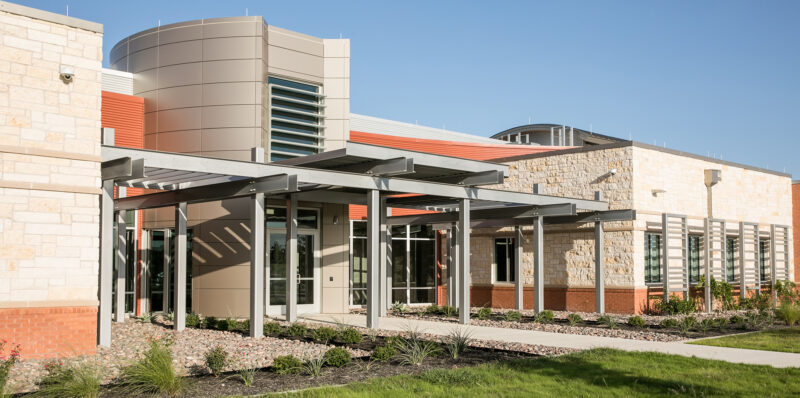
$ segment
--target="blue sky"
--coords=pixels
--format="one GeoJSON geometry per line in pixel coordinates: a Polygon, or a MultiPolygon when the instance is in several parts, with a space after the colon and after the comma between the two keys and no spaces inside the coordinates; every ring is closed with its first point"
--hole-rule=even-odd
{"type": "Polygon", "coordinates": [[[565,124],[615,136],[696,153],[800,175],[800,26],[800,1],[671,1],[667,2],[615,1],[503,1],[481,2],[455,1],[149,1],[25,1],[19,3],[63,14],[69,3],[70,15],[105,24],[105,53],[124,36],[158,25],[194,19],[238,15],[263,15],[269,24],[316,36],[351,39],[351,108],[353,112],[487,136],[529,121],[565,124]]]}

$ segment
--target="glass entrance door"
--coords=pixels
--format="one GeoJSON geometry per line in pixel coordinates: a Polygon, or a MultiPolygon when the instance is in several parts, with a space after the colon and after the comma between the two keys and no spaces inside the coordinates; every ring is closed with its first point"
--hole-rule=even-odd
{"type": "MultiPolygon", "coordinates": [[[[134,313],[135,291],[136,269],[136,252],[135,229],[126,229],[126,243],[127,241],[126,254],[125,283],[125,313],[134,313]]],[[[119,265],[115,254],[114,261],[112,291],[112,295],[116,297],[117,284],[116,283],[119,265]]],[[[116,306],[117,300],[112,300],[112,311],[116,313],[116,306]]],[[[114,243],[116,252],[117,243],[116,238],[114,243]]]]}
{"type": "MultiPolygon", "coordinates": [[[[147,260],[147,274],[149,306],[149,312],[170,312],[174,311],[172,290],[174,289],[174,248],[172,240],[174,236],[174,229],[166,230],[151,230],[147,260]],[[165,274],[165,264],[167,265],[166,270],[165,274]],[[165,254],[165,246],[167,249],[165,254]]],[[[187,262],[186,311],[191,313],[192,279],[192,237],[193,233],[192,229],[187,229],[187,262]]]]}
{"type": "MultiPolygon", "coordinates": [[[[298,313],[319,313],[320,283],[318,236],[317,231],[299,231],[297,241],[298,251],[297,294],[298,313]]],[[[266,314],[285,314],[286,296],[286,235],[284,230],[268,230],[268,237],[269,251],[268,255],[269,275],[269,304],[266,314]]]]}

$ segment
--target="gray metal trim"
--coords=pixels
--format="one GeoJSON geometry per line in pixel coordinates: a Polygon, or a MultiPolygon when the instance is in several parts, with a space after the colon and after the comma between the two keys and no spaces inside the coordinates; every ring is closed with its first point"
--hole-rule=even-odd
{"type": "Polygon", "coordinates": [[[387,176],[399,174],[407,174],[414,173],[414,158],[399,157],[395,158],[382,160],[375,160],[368,162],[345,167],[337,169],[337,171],[351,172],[355,173],[382,176],[387,176]]]}
{"type": "Polygon", "coordinates": [[[601,211],[608,210],[608,203],[582,199],[540,195],[518,192],[469,187],[397,178],[368,176],[342,172],[249,162],[218,159],[196,156],[126,148],[102,146],[102,159],[114,159],[122,157],[144,158],[147,166],[161,168],[223,174],[252,178],[282,174],[296,175],[300,183],[327,185],[333,183],[350,188],[369,190],[374,189],[391,192],[424,194],[457,199],[468,199],[535,205],[573,203],[580,209],[601,211]]]}
{"type": "Polygon", "coordinates": [[[467,186],[492,185],[501,184],[504,182],[504,175],[502,171],[494,170],[490,170],[488,171],[476,172],[465,174],[432,179],[429,181],[448,183],[467,186]]]}
{"type": "Polygon", "coordinates": [[[77,18],[54,13],[43,10],[20,5],[3,1],[0,1],[0,11],[27,17],[53,23],[81,29],[102,34],[103,32],[103,25],[98,23],[77,18]]]}
{"type": "Polygon", "coordinates": [[[115,203],[115,210],[130,210],[162,207],[184,202],[190,203],[205,202],[251,195],[255,193],[285,193],[298,191],[296,176],[283,174],[251,179],[201,186],[179,190],[163,192],[118,199],[115,203]]]}
{"type": "MultiPolygon", "coordinates": [[[[486,209],[472,210],[470,216],[470,220],[492,222],[498,220],[503,220],[510,223],[507,219],[520,219],[519,222],[524,224],[525,220],[534,217],[541,216],[575,214],[576,208],[573,204],[568,203],[542,206],[524,206],[502,207],[486,209]]],[[[459,220],[459,214],[455,212],[446,212],[444,213],[426,214],[403,216],[391,217],[386,221],[391,225],[410,225],[431,224],[455,222],[459,220]]]]}
{"type": "Polygon", "coordinates": [[[121,158],[105,161],[101,163],[101,179],[106,180],[111,179],[119,181],[130,179],[143,178],[145,175],[143,159],[132,159],[128,157],[121,158]]]}
{"type": "Polygon", "coordinates": [[[626,209],[624,210],[616,210],[589,212],[582,213],[572,216],[549,217],[545,219],[545,224],[578,224],[596,222],[627,221],[632,221],[636,219],[636,211],[631,209],[626,209]]]}

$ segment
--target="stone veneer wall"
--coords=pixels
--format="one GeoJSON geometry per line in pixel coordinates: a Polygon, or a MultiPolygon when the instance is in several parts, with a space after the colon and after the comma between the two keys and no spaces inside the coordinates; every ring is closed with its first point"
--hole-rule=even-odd
{"type": "Polygon", "coordinates": [[[0,3],[0,337],[21,345],[23,357],[30,358],[91,353],[95,351],[99,247],[100,129],[102,34],[101,25],[8,3],[0,3]],[[66,85],[58,78],[62,64],[74,68],[74,82],[66,85]]]}

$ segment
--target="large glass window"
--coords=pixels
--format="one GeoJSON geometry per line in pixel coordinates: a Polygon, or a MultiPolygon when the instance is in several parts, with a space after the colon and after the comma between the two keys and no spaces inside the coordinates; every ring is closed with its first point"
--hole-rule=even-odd
{"type": "Polygon", "coordinates": [[[652,233],[645,233],[645,283],[661,283],[661,238],[660,234],[652,233]]]}
{"type": "MultiPolygon", "coordinates": [[[[148,256],[148,283],[150,312],[170,312],[174,310],[173,305],[174,277],[169,278],[169,285],[165,287],[165,271],[174,276],[174,235],[174,229],[168,230],[154,230],[150,232],[150,246],[148,256]],[[169,243],[168,252],[168,261],[166,269],[164,259],[165,241],[169,243]],[[167,308],[164,308],[164,294],[167,294],[166,300],[167,308]]],[[[193,229],[187,229],[187,249],[186,310],[191,312],[192,298],[192,269],[193,229]]]]}
{"type": "Polygon", "coordinates": [[[516,260],[515,262],[515,242],[514,238],[496,238],[494,243],[495,261],[495,282],[514,282],[516,260]]]}
{"type": "Polygon", "coordinates": [[[319,92],[319,87],[312,85],[271,77],[267,79],[270,95],[270,161],[276,161],[318,153],[324,148],[323,141],[324,130],[323,97],[319,92]]]}
{"type": "Polygon", "coordinates": [[[727,282],[734,282],[736,275],[735,271],[736,267],[735,263],[737,246],[735,238],[726,238],[726,246],[726,278],[727,282]]]}
{"type": "Polygon", "coordinates": [[[689,272],[690,283],[699,283],[700,275],[700,267],[701,259],[700,261],[701,237],[699,236],[689,236],[688,246],[689,250],[688,256],[689,272]]]}
{"type": "MultiPolygon", "coordinates": [[[[411,303],[432,303],[436,301],[436,252],[435,231],[428,226],[392,226],[391,231],[392,236],[391,245],[391,272],[392,302],[411,303]]],[[[366,250],[366,221],[351,221],[351,277],[350,292],[352,305],[366,305],[366,275],[367,271],[366,250]]]]}
{"type": "Polygon", "coordinates": [[[759,240],[759,268],[760,280],[763,282],[767,281],[767,274],[770,270],[767,268],[769,252],[769,244],[767,240],[759,240]]]}

